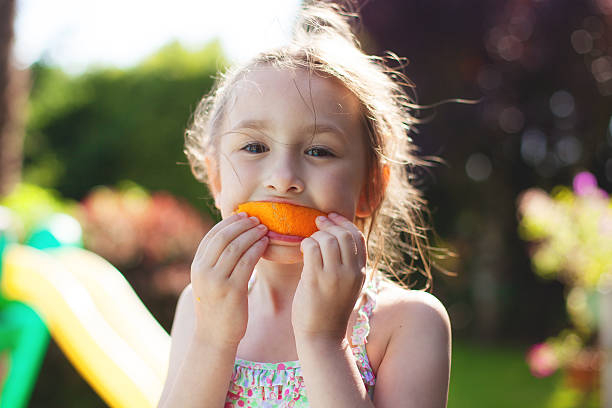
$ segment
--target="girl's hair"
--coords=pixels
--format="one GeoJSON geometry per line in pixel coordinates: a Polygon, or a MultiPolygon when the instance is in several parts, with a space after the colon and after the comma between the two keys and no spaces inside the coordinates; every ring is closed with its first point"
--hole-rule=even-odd
{"type": "MultiPolygon", "coordinates": [[[[361,101],[363,125],[368,145],[367,181],[366,195],[373,211],[368,218],[357,218],[356,223],[366,237],[370,266],[375,270],[379,270],[400,283],[407,284],[407,274],[418,271],[427,279],[426,288],[430,288],[432,278],[429,255],[430,250],[427,235],[425,202],[420,193],[411,183],[415,177],[415,168],[428,164],[415,156],[415,148],[408,134],[418,120],[411,115],[411,109],[415,106],[405,90],[414,87],[403,74],[387,66],[385,58],[365,55],[351,29],[348,19],[356,17],[335,4],[312,2],[303,8],[297,22],[292,41],[284,47],[261,53],[245,65],[231,69],[219,78],[214,88],[197,106],[191,126],[185,132],[185,151],[196,179],[207,184],[218,178],[216,174],[206,174],[218,170],[217,165],[207,166],[205,162],[216,163],[216,140],[227,107],[231,102],[235,84],[253,69],[263,65],[284,69],[302,69],[323,77],[336,78],[361,101]]],[[[399,63],[400,59],[390,54],[391,58],[399,63]]]]}

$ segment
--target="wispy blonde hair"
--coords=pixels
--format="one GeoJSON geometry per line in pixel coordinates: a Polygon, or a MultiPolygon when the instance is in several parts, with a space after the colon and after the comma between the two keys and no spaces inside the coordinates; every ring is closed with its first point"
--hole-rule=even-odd
{"type": "Polygon", "coordinates": [[[208,174],[205,161],[216,156],[216,137],[220,132],[223,115],[231,99],[234,85],[251,70],[263,64],[281,69],[302,69],[320,76],[336,78],[361,102],[363,123],[368,142],[367,181],[366,196],[373,212],[369,217],[356,219],[356,224],[366,235],[370,267],[401,283],[408,283],[407,275],[419,271],[426,279],[426,288],[430,287],[432,279],[427,229],[425,202],[420,192],[413,184],[416,167],[427,165],[426,161],[416,156],[416,149],[409,135],[418,120],[410,114],[415,105],[407,91],[414,86],[403,74],[387,65],[389,59],[400,63],[400,59],[391,54],[386,58],[365,55],[348,22],[355,17],[337,5],[312,1],[302,9],[295,27],[292,41],[286,46],[262,53],[243,65],[232,68],[220,77],[211,92],[203,98],[195,110],[192,123],[185,133],[185,151],[196,179],[208,185],[217,176],[208,174]]]}

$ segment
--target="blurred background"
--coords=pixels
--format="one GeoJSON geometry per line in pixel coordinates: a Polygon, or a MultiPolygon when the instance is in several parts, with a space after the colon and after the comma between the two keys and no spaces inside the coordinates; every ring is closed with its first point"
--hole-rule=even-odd
{"type": "MultiPolygon", "coordinates": [[[[383,56],[388,49],[407,60],[401,69],[413,81],[415,102],[425,106],[453,98],[479,100],[477,104],[447,103],[414,111],[421,122],[412,136],[422,155],[440,158],[440,163],[420,173],[418,184],[429,202],[437,244],[457,254],[441,263],[457,276],[435,274],[433,292],[448,308],[453,327],[453,363],[448,407],[600,407],[598,381],[602,364],[597,307],[602,278],[612,272],[612,208],[608,194],[612,191],[612,0],[363,0],[352,5],[363,14],[355,28],[366,52],[383,56]]],[[[125,276],[163,327],[170,331],[177,297],[189,279],[189,266],[199,240],[218,219],[206,188],[194,180],[182,152],[183,132],[198,101],[212,87],[214,75],[233,63],[244,61],[259,50],[286,42],[301,1],[220,2],[206,1],[147,2],[135,0],[96,2],[24,0],[1,0],[0,13],[0,203],[21,215],[24,233],[54,211],[68,212],[82,222],[84,246],[111,261],[125,276]]],[[[105,406],[51,341],[31,397],[31,407],[62,407],[105,406]]]]}

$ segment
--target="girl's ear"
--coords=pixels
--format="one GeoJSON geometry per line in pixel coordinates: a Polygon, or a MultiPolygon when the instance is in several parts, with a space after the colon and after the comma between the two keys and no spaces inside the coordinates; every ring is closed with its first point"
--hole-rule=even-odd
{"type": "Polygon", "coordinates": [[[382,169],[382,189],[376,189],[368,201],[368,195],[366,192],[370,186],[366,185],[362,188],[356,210],[356,216],[360,218],[366,218],[370,216],[374,210],[376,208],[380,205],[388,184],[390,176],[390,170],[389,166],[385,164],[382,169]]]}
{"type": "Polygon", "coordinates": [[[218,199],[221,188],[218,171],[218,167],[215,159],[207,155],[204,159],[204,163],[208,177],[209,181],[209,186],[215,200],[215,206],[219,209],[218,199]]]}
{"type": "Polygon", "coordinates": [[[367,199],[365,191],[367,187],[365,185],[361,192],[356,210],[356,217],[361,218],[366,218],[371,215],[372,211],[367,199]]]}

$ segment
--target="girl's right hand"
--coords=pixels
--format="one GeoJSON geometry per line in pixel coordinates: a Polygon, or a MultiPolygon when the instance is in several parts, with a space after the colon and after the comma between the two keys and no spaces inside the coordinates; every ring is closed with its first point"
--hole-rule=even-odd
{"type": "Polygon", "coordinates": [[[246,332],[248,317],[248,282],[257,263],[268,245],[267,228],[255,217],[248,218],[245,213],[232,215],[215,225],[201,241],[191,266],[191,278],[196,316],[195,334],[210,345],[218,347],[236,347],[246,332]]]}

